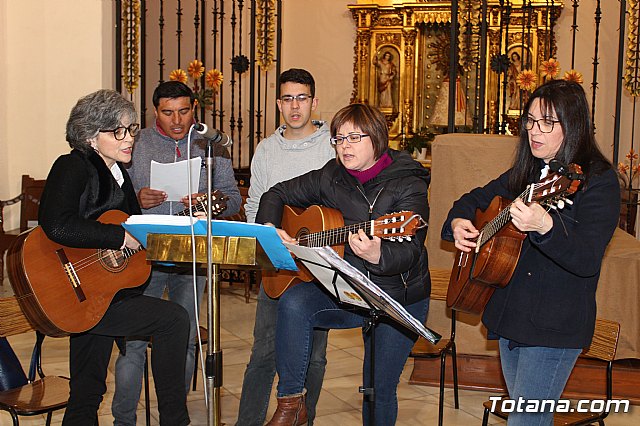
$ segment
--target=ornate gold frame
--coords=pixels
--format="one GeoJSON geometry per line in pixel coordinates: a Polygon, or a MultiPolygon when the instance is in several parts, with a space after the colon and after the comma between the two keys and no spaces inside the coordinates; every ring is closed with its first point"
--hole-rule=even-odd
{"type": "MultiPolygon", "coordinates": [[[[380,107],[387,117],[392,139],[400,134],[410,135],[429,124],[430,108],[436,106],[441,109],[443,100],[439,95],[446,75],[433,67],[433,62],[430,58],[428,37],[424,36],[428,28],[439,28],[448,35],[451,19],[451,1],[420,1],[382,0],[375,2],[360,0],[356,4],[348,5],[357,28],[357,35],[354,48],[354,75],[351,101],[369,103],[380,107]],[[374,63],[386,51],[398,53],[394,57],[397,72],[392,93],[393,104],[380,105],[379,78],[380,68],[374,63]]],[[[500,19],[505,15],[500,13],[500,1],[488,0],[487,60],[481,66],[485,68],[487,76],[484,89],[485,101],[483,127],[493,129],[500,119],[509,121],[509,116],[515,117],[521,111],[507,108],[506,117],[501,114],[505,100],[498,92],[499,77],[504,76],[491,71],[490,57],[505,51],[510,54],[520,48],[524,52],[530,52],[531,68],[537,74],[539,63],[555,55],[555,43],[550,26],[551,18],[557,20],[563,6],[561,1],[531,0],[531,19],[526,23],[521,1],[512,0],[508,31],[500,30],[500,19]]],[[[466,67],[479,57],[479,37],[480,2],[476,0],[459,0],[459,26],[469,25],[471,37],[459,37],[460,67],[466,67]]],[[[472,90],[465,101],[478,99],[478,93],[472,90]]],[[[505,84],[500,80],[500,88],[505,84]]]]}

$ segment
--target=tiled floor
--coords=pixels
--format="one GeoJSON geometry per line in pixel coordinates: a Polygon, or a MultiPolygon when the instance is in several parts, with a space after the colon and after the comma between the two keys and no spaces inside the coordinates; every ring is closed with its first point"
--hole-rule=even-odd
{"type": "MultiPolygon", "coordinates": [[[[334,330],[330,332],[327,369],[323,389],[318,406],[318,413],[315,424],[319,426],[355,426],[361,424],[360,413],[361,396],[358,392],[358,387],[361,383],[361,369],[363,349],[359,330],[334,330]]],[[[222,422],[228,425],[235,424],[244,370],[250,354],[256,302],[254,294],[250,303],[245,303],[240,287],[229,288],[225,286],[222,290],[221,305],[221,345],[223,352],[223,387],[221,393],[222,422]]],[[[405,368],[398,390],[399,402],[398,425],[437,425],[438,396],[436,388],[407,384],[413,366],[410,359],[405,368]]],[[[447,390],[445,396],[444,425],[481,425],[482,404],[490,394],[482,392],[460,390],[460,410],[453,409],[453,395],[451,390],[447,390]]],[[[68,375],[68,339],[47,338],[44,345],[43,358],[45,374],[68,375]]],[[[192,425],[207,425],[207,419],[202,380],[196,392],[191,392],[188,398],[189,409],[192,425]]],[[[100,425],[113,424],[110,407],[114,387],[113,367],[116,354],[114,349],[108,377],[108,389],[100,409],[100,425]]],[[[632,407],[631,412],[611,415],[605,424],[615,426],[640,425],[640,409],[632,407]]],[[[33,335],[26,334],[10,338],[11,343],[21,360],[27,360],[33,345],[33,335]]],[[[31,418],[23,417],[20,423],[27,426],[44,425],[44,417],[31,418]]],[[[158,425],[155,396],[152,395],[152,425],[158,425]]],[[[138,412],[138,424],[144,425],[144,402],[140,401],[138,412]]],[[[0,425],[11,425],[10,416],[5,412],[0,412],[0,425]]],[[[4,286],[0,287],[0,294],[5,295],[11,290],[6,278],[4,286]]],[[[62,411],[54,415],[53,424],[61,424],[62,411]]],[[[275,397],[273,397],[269,409],[269,417],[275,409],[275,397]]],[[[206,314],[203,309],[200,322],[206,325],[206,314]]],[[[493,417],[491,424],[504,424],[493,417]]],[[[197,377],[202,378],[200,371],[197,377]]]]}

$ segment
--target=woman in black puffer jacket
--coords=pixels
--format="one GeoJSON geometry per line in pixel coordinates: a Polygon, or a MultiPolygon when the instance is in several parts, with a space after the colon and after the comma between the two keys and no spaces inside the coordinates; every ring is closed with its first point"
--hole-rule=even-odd
{"type": "MultiPolygon", "coordinates": [[[[304,208],[313,205],[321,205],[340,210],[347,225],[375,219],[385,214],[405,210],[413,211],[427,220],[429,212],[427,198],[429,172],[406,153],[388,149],[388,133],[383,113],[367,105],[353,103],[338,112],[331,123],[332,142],[337,150],[337,161],[332,160],[322,168],[277,185],[262,196],[256,222],[272,224],[279,228],[284,204],[304,208]]],[[[309,358],[312,332],[313,328],[347,328],[364,327],[368,312],[341,305],[314,283],[302,283],[286,291],[279,302],[276,338],[277,369],[279,377],[278,392],[278,408],[270,424],[306,424],[304,401],[304,381],[309,358]]],[[[345,260],[365,274],[420,321],[424,322],[427,313],[430,284],[427,255],[424,245],[427,230],[423,227],[411,241],[397,242],[370,238],[362,231],[351,235],[345,249],[345,260]]],[[[384,317],[376,327],[375,354],[376,363],[375,380],[376,399],[375,408],[375,424],[390,425],[395,423],[397,412],[396,388],[404,365],[416,338],[414,334],[384,317]]],[[[369,368],[370,355],[367,343],[370,334],[365,334],[364,384],[370,386],[369,368]]],[[[294,241],[284,231],[278,230],[284,241],[294,241]]],[[[365,403],[363,409],[364,423],[368,424],[368,410],[365,403]]]]}

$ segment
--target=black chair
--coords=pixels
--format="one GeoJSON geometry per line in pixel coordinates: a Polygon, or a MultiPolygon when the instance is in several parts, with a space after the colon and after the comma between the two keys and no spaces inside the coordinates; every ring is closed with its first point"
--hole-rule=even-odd
{"type": "MultiPolygon", "coordinates": [[[[592,343],[589,348],[583,351],[579,357],[600,360],[606,363],[606,398],[608,402],[612,399],[612,368],[617,346],[620,329],[619,323],[612,321],[601,319],[597,319],[592,343]]],[[[590,413],[578,412],[577,410],[567,413],[554,413],[554,425],[576,426],[589,425],[596,422],[600,425],[604,426],[604,420],[608,415],[609,404],[604,404],[606,409],[601,412],[590,413]]],[[[483,403],[484,409],[483,421],[482,425],[486,426],[488,423],[489,414],[493,414],[505,420],[508,420],[508,413],[501,410],[500,404],[493,401],[486,401],[483,403]],[[495,410],[490,410],[495,404],[495,410]]],[[[502,398],[507,398],[507,396],[502,396],[502,398]]]]}
{"type": "Polygon", "coordinates": [[[446,357],[450,353],[453,370],[453,379],[454,403],[455,409],[459,409],[458,382],[456,348],[455,338],[456,322],[456,311],[451,309],[451,333],[449,339],[441,339],[435,346],[422,337],[416,342],[410,354],[411,357],[418,358],[440,358],[441,362],[440,369],[440,383],[438,425],[441,426],[443,422],[443,413],[444,395],[445,377],[446,357]]]}
{"type": "MultiPolygon", "coordinates": [[[[51,424],[52,412],[66,407],[69,395],[69,378],[57,376],[45,376],[41,367],[41,354],[44,335],[35,332],[36,341],[33,349],[28,377],[24,372],[15,354],[6,340],[0,342],[2,362],[2,382],[9,388],[0,392],[0,410],[8,411],[12,418],[14,426],[19,426],[19,416],[32,416],[47,413],[46,426],[51,424]]],[[[14,297],[0,299],[0,338],[34,331],[21,311],[17,301],[14,297]]]]}

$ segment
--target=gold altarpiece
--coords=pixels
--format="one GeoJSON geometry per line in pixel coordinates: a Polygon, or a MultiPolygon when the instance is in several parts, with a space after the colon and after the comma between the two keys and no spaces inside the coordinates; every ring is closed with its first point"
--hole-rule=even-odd
{"type": "MultiPolygon", "coordinates": [[[[448,119],[449,51],[451,20],[451,1],[419,1],[384,0],[375,2],[361,0],[349,7],[357,28],[357,35],[354,48],[354,73],[352,102],[363,102],[378,106],[386,115],[390,128],[391,144],[423,129],[438,133],[445,131],[448,119]]],[[[482,2],[477,0],[459,0],[457,21],[459,28],[455,125],[457,129],[494,133],[503,131],[519,117],[527,94],[515,86],[515,79],[518,72],[528,68],[538,75],[539,64],[556,55],[553,27],[563,7],[561,1],[539,0],[511,1],[509,7],[501,6],[499,0],[487,1],[485,44],[481,39],[482,2]],[[482,46],[486,46],[486,55],[481,55],[482,46]]]]}

